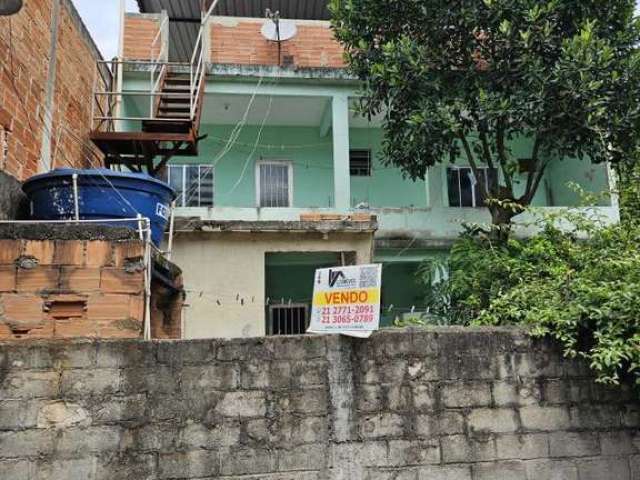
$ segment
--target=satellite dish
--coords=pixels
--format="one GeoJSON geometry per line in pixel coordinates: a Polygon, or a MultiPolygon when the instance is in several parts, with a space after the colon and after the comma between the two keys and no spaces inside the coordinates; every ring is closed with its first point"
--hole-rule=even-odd
{"type": "Polygon", "coordinates": [[[21,9],[23,5],[23,0],[0,0],[0,16],[5,16],[12,15],[18,13],[21,9]]]}
{"type": "Polygon", "coordinates": [[[272,20],[267,20],[263,25],[261,29],[261,33],[268,41],[285,41],[294,37],[297,33],[297,28],[294,22],[290,20],[277,20],[277,22],[272,20]]]}

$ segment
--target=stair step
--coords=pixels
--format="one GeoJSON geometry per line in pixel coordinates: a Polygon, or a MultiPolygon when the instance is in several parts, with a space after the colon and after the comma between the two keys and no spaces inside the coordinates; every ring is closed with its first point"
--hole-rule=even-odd
{"type": "Polygon", "coordinates": [[[185,85],[190,85],[191,82],[189,78],[174,78],[169,77],[165,78],[165,84],[185,85]]]}

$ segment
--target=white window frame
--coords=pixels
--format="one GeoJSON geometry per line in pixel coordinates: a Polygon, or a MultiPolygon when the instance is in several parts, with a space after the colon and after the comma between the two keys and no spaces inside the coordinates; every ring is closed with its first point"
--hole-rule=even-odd
{"type": "Polygon", "coordinates": [[[215,167],[210,164],[171,164],[167,166],[167,183],[170,184],[171,176],[171,169],[180,167],[182,170],[182,189],[183,195],[180,203],[175,206],[181,208],[211,208],[215,206],[215,167]],[[187,167],[198,167],[198,204],[201,204],[201,169],[205,169],[210,168],[212,172],[212,191],[211,206],[188,206],[186,203],[186,191],[187,187],[186,183],[187,179],[186,173],[187,167]]]}
{"type": "Polygon", "coordinates": [[[293,204],[293,162],[285,160],[261,160],[255,163],[255,189],[256,195],[255,202],[257,208],[292,208],[293,204]],[[262,206],[260,201],[261,197],[260,180],[260,168],[264,165],[269,165],[288,166],[288,205],[285,207],[272,207],[262,206]]]}
{"type": "MultiPolygon", "coordinates": [[[[445,183],[447,187],[447,203],[449,208],[486,208],[486,206],[478,203],[480,199],[477,199],[475,186],[478,181],[475,177],[473,170],[470,165],[448,165],[445,170],[445,183]],[[458,172],[458,176],[459,206],[452,206],[449,199],[450,194],[449,190],[448,173],[448,169],[457,170],[468,170],[472,178],[470,178],[471,184],[472,206],[462,206],[462,188],[460,178],[460,172],[458,172]]],[[[486,171],[484,177],[488,188],[489,176],[487,173],[492,169],[487,166],[482,166],[477,169],[486,171]]],[[[496,175],[498,174],[498,170],[494,168],[496,175]]]]}

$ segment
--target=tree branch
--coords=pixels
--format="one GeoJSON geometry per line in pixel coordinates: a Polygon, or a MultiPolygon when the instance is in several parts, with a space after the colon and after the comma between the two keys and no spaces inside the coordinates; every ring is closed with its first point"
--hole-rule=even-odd
{"type": "Polygon", "coordinates": [[[504,121],[502,118],[497,121],[496,136],[496,145],[498,153],[499,161],[502,170],[505,183],[506,187],[508,190],[510,197],[514,197],[513,190],[513,184],[512,180],[511,175],[508,171],[507,167],[508,161],[505,148],[504,142],[505,130],[504,121]]]}

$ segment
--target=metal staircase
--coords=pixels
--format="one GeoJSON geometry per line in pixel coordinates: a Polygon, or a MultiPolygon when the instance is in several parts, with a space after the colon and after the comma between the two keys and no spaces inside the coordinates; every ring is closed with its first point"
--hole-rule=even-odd
{"type": "Polygon", "coordinates": [[[156,177],[173,156],[198,156],[198,142],[203,138],[199,134],[204,94],[206,72],[204,42],[204,27],[217,3],[215,0],[206,13],[203,12],[200,30],[195,43],[192,56],[189,63],[168,62],[168,39],[162,40],[162,33],[168,28],[167,17],[160,23],[158,32],[151,46],[151,52],[159,52],[149,61],[125,60],[121,59],[110,62],[99,61],[94,85],[93,122],[90,138],[104,155],[104,163],[107,168],[127,169],[140,172],[145,171],[156,177]],[[149,90],[123,89],[123,73],[126,68],[149,70],[149,90]],[[105,66],[111,66],[112,75],[105,75],[105,66]],[[144,114],[136,113],[143,110],[144,114]]]}

